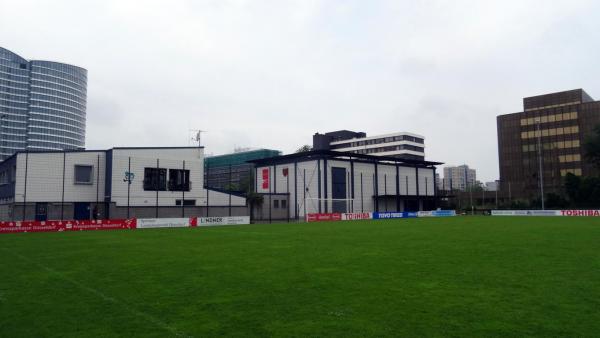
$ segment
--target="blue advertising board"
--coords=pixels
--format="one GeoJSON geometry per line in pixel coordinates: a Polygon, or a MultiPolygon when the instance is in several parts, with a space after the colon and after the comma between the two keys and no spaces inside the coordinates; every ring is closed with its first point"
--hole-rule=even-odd
{"type": "Polygon", "coordinates": [[[373,215],[373,219],[388,219],[407,218],[416,218],[418,213],[414,212],[374,212],[373,215]]]}

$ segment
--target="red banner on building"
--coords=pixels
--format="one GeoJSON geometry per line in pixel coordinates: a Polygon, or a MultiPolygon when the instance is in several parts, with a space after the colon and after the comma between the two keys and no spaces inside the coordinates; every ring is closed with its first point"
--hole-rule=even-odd
{"type": "Polygon", "coordinates": [[[0,222],[0,233],[43,232],[72,231],[95,230],[136,229],[136,219],[114,219],[112,220],[82,220],[78,221],[74,220],[64,221],[48,221],[0,222]]]}
{"type": "Polygon", "coordinates": [[[269,168],[263,168],[262,171],[262,189],[269,189],[269,168]]]}
{"type": "Polygon", "coordinates": [[[307,221],[310,222],[331,221],[339,221],[343,218],[341,213],[310,213],[308,214],[307,215],[307,221]]]}

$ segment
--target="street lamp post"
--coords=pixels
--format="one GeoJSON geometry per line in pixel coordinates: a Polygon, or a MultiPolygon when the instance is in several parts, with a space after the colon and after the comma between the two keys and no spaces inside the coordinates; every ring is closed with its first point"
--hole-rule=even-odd
{"type": "Polygon", "coordinates": [[[542,210],[545,210],[544,200],[543,179],[542,149],[541,146],[541,130],[540,126],[541,122],[539,118],[537,119],[536,120],[536,125],[537,143],[538,149],[539,179],[541,206],[542,210]]]}

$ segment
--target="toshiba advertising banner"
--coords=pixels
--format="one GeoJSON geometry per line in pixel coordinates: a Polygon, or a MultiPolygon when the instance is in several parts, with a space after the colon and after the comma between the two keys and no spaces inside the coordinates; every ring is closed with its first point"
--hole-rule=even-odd
{"type": "Polygon", "coordinates": [[[372,213],[366,212],[362,213],[343,213],[341,214],[342,218],[340,219],[345,220],[357,220],[372,219],[373,217],[372,213]]]}
{"type": "Polygon", "coordinates": [[[600,210],[559,210],[560,216],[575,216],[594,217],[600,217],[600,210]]]}
{"type": "Polygon", "coordinates": [[[141,218],[137,220],[137,227],[142,229],[147,228],[169,228],[186,227],[190,227],[192,222],[191,222],[190,218],[141,218]]]}
{"type": "Polygon", "coordinates": [[[222,217],[197,217],[197,226],[209,226],[230,225],[235,225],[250,224],[250,216],[226,216],[222,217]]]}
{"type": "Polygon", "coordinates": [[[48,232],[71,231],[98,230],[136,229],[136,219],[115,219],[113,220],[80,220],[58,221],[36,221],[0,222],[0,233],[12,233],[35,232],[48,232]]]}

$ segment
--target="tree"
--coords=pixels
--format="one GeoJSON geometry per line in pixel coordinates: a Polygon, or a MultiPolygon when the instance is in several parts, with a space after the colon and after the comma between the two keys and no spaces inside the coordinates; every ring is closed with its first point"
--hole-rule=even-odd
{"type": "Polygon", "coordinates": [[[574,204],[578,203],[580,199],[579,196],[581,182],[581,178],[571,173],[567,173],[564,179],[564,185],[565,191],[570,201],[574,204]]]}
{"type": "Polygon", "coordinates": [[[312,150],[312,147],[309,145],[305,145],[301,146],[298,150],[297,148],[296,153],[298,153],[310,151],[312,150]]]}
{"type": "Polygon", "coordinates": [[[584,157],[592,163],[598,168],[600,169],[600,125],[596,125],[593,130],[593,134],[590,137],[586,139],[583,145],[584,151],[584,157]]]}

